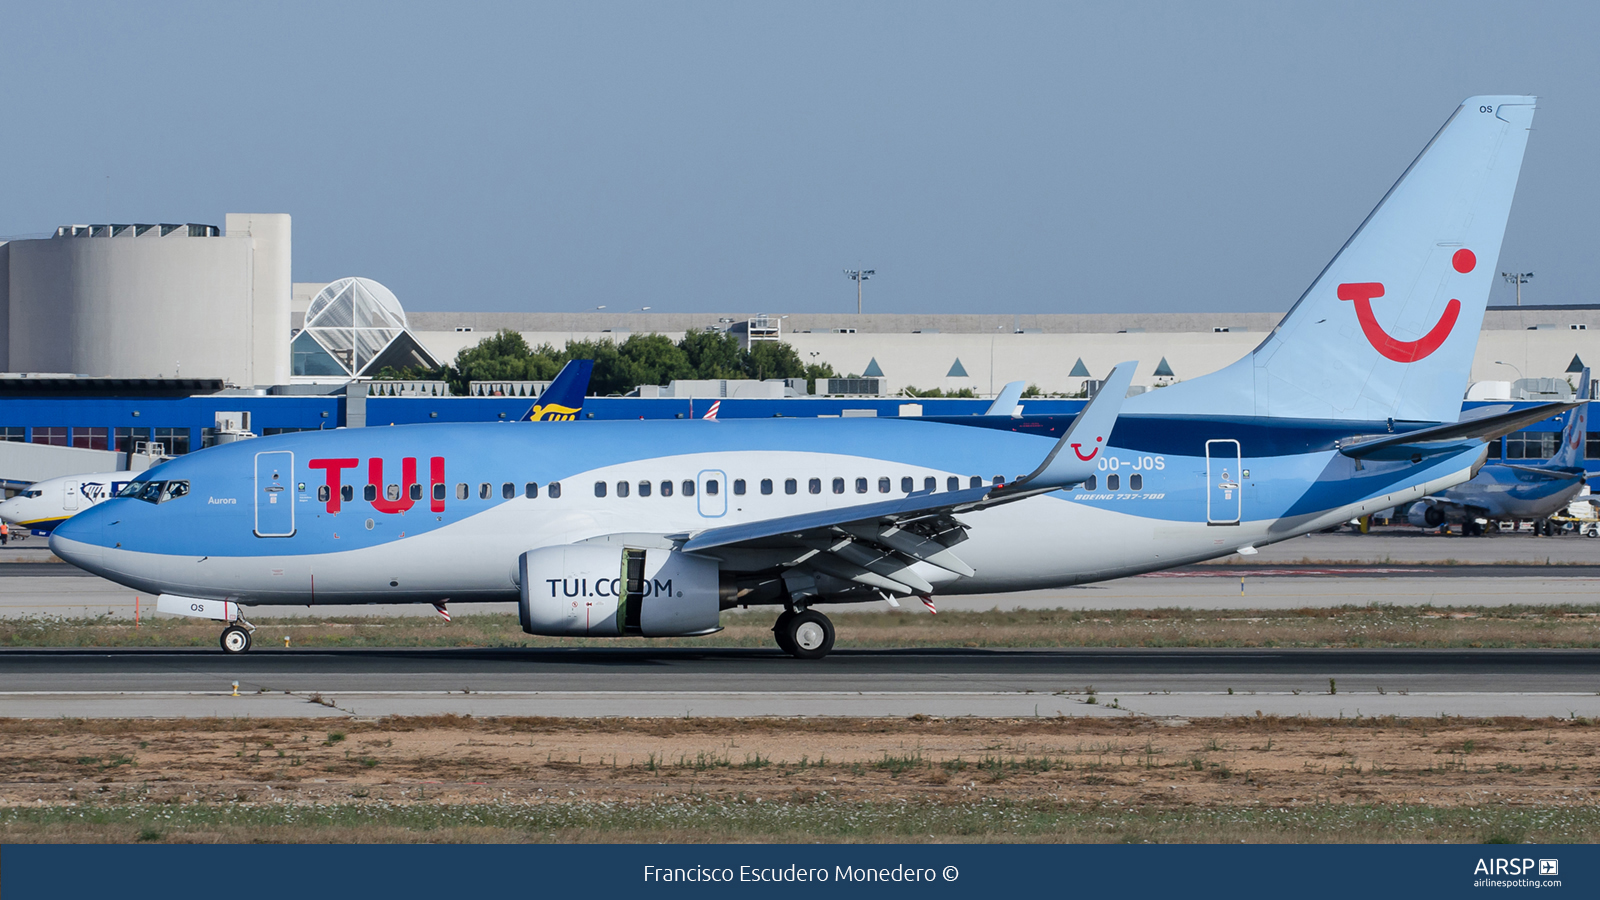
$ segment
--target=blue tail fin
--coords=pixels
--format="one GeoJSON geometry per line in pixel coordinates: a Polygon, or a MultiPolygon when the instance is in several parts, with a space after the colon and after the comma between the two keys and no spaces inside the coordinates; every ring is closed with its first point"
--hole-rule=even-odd
{"type": "MultiPolygon", "coordinates": [[[[1550,460],[1550,465],[1563,468],[1583,468],[1585,460],[1585,446],[1587,430],[1587,403],[1570,410],[1568,418],[1561,434],[1561,444],[1550,460]]],[[[1590,369],[1586,366],[1581,373],[1575,399],[1584,400],[1589,399],[1590,387],[1590,369]]]]}
{"type": "Polygon", "coordinates": [[[593,368],[594,361],[585,359],[574,359],[567,363],[545,391],[540,394],[536,402],[523,417],[521,421],[552,421],[575,420],[582,409],[593,368]]]}
{"type": "Polygon", "coordinates": [[[1268,337],[1252,354],[1223,370],[1129,399],[1127,411],[1373,420],[1456,421],[1467,382],[1533,115],[1535,98],[1524,96],[1469,97],[1444,125],[1268,337]]]}

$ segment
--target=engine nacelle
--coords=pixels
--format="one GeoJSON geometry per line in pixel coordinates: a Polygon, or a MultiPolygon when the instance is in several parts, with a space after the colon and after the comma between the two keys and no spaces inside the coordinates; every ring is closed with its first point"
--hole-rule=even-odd
{"type": "Polygon", "coordinates": [[[1419,527],[1435,528],[1445,524],[1450,518],[1444,508],[1433,503],[1419,502],[1412,505],[1407,514],[1408,522],[1419,527]]]}
{"type": "Polygon", "coordinates": [[[593,543],[540,548],[522,554],[519,561],[520,589],[519,615],[525,633],[552,636],[682,636],[714,632],[720,628],[719,570],[717,561],[669,550],[622,548],[593,543]]]}

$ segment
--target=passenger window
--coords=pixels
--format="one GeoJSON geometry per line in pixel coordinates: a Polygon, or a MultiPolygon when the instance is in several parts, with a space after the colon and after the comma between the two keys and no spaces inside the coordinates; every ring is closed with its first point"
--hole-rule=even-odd
{"type": "Polygon", "coordinates": [[[594,495],[598,498],[603,498],[607,496],[607,486],[605,482],[601,481],[597,481],[594,485],[594,495]]]}
{"type": "Polygon", "coordinates": [[[705,484],[705,492],[709,495],[716,495],[719,491],[719,481],[715,479],[708,479],[705,484]]]}
{"type": "Polygon", "coordinates": [[[524,487],[524,495],[526,499],[536,499],[538,496],[538,484],[535,482],[527,482],[524,487]]]}
{"type": "Polygon", "coordinates": [[[401,487],[397,484],[390,484],[386,486],[385,496],[388,501],[398,501],[401,496],[401,487]]]}
{"type": "Polygon", "coordinates": [[[1120,489],[1120,476],[1117,474],[1109,474],[1107,480],[1107,490],[1115,491],[1120,489]]]}
{"type": "Polygon", "coordinates": [[[630,492],[629,482],[619,481],[616,486],[616,493],[619,498],[625,498],[629,496],[630,492]]]}
{"type": "Polygon", "coordinates": [[[508,482],[502,484],[502,488],[501,491],[503,499],[513,499],[516,494],[516,489],[514,483],[508,482]]]}
{"type": "Polygon", "coordinates": [[[446,485],[443,483],[434,483],[432,487],[432,499],[438,501],[442,501],[446,499],[446,485]]]}
{"type": "Polygon", "coordinates": [[[548,496],[552,499],[558,499],[561,495],[561,484],[558,482],[552,482],[547,485],[548,496]]]}
{"type": "MultiPolygon", "coordinates": [[[[880,477],[878,481],[878,491],[881,493],[888,493],[891,489],[891,480],[887,477],[880,477]]],[[[908,493],[911,479],[903,479],[908,493]]]]}
{"type": "Polygon", "coordinates": [[[997,475],[992,478],[990,483],[996,486],[1000,486],[1006,483],[1005,475],[997,475]]]}
{"type": "Polygon", "coordinates": [[[733,483],[733,493],[736,495],[744,495],[746,492],[746,481],[743,479],[736,479],[733,483]]]}
{"type": "Polygon", "coordinates": [[[901,488],[902,492],[909,493],[913,492],[914,488],[914,479],[908,475],[901,478],[901,488]]]}
{"type": "Polygon", "coordinates": [[[646,497],[651,496],[652,490],[652,483],[648,481],[641,481],[638,485],[638,495],[641,497],[646,497]]]}
{"type": "Polygon", "coordinates": [[[492,487],[490,483],[480,483],[479,490],[479,495],[480,499],[487,500],[491,498],[492,494],[492,487]]]}
{"type": "Polygon", "coordinates": [[[834,494],[843,494],[845,491],[845,480],[840,477],[835,477],[832,482],[832,489],[834,494]]]}
{"type": "Polygon", "coordinates": [[[660,494],[664,497],[669,497],[673,495],[673,483],[669,480],[665,480],[660,483],[660,494]]]}
{"type": "Polygon", "coordinates": [[[317,493],[317,498],[319,502],[328,502],[331,498],[331,491],[327,485],[323,485],[318,488],[317,493]]]}
{"type": "Polygon", "coordinates": [[[458,483],[456,487],[456,495],[459,500],[466,500],[469,496],[469,485],[466,483],[458,483]]]}
{"type": "Polygon", "coordinates": [[[686,497],[695,495],[695,482],[691,479],[684,479],[681,483],[681,494],[686,497]]]}
{"type": "Polygon", "coordinates": [[[353,500],[353,486],[349,485],[342,485],[340,490],[341,498],[344,502],[349,502],[353,500]]]}
{"type": "Polygon", "coordinates": [[[859,476],[855,481],[855,489],[857,493],[866,493],[868,490],[868,479],[859,476]]]}
{"type": "Polygon", "coordinates": [[[1095,491],[1097,488],[1097,477],[1094,475],[1090,475],[1083,484],[1084,488],[1088,491],[1095,491]]]}
{"type": "Polygon", "coordinates": [[[960,490],[960,479],[956,476],[951,476],[947,478],[947,490],[952,492],[960,490]]]}
{"type": "Polygon", "coordinates": [[[760,492],[764,495],[771,495],[773,492],[773,483],[772,479],[762,479],[760,483],[760,492]]]}
{"type": "Polygon", "coordinates": [[[377,495],[377,486],[370,484],[368,484],[363,487],[363,499],[370,502],[375,500],[377,495]]]}
{"type": "Polygon", "coordinates": [[[970,476],[970,488],[978,488],[983,486],[983,482],[981,476],[970,476]]]}
{"type": "Polygon", "coordinates": [[[422,485],[419,483],[414,483],[409,486],[409,498],[414,501],[422,499],[423,491],[422,485]]]}
{"type": "Polygon", "coordinates": [[[924,478],[923,490],[930,493],[936,492],[937,488],[937,479],[931,475],[924,478]]]}
{"type": "Polygon", "coordinates": [[[797,493],[797,480],[793,478],[785,479],[785,490],[786,494],[792,495],[797,493]]]}
{"type": "Polygon", "coordinates": [[[811,478],[808,482],[808,491],[812,494],[820,494],[822,491],[822,483],[820,478],[811,478]]]}
{"type": "Polygon", "coordinates": [[[1142,491],[1142,474],[1131,474],[1129,480],[1129,488],[1133,491],[1142,491]]]}

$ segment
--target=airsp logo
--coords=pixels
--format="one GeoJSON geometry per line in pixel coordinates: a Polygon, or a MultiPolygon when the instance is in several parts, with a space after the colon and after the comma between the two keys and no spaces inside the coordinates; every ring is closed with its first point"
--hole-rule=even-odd
{"type": "MultiPolygon", "coordinates": [[[[1474,870],[1474,875],[1507,875],[1518,876],[1533,873],[1536,861],[1531,858],[1480,858],[1474,870]]],[[[1553,876],[1559,874],[1559,864],[1557,859],[1537,859],[1538,874],[1542,876],[1553,876]]]]}

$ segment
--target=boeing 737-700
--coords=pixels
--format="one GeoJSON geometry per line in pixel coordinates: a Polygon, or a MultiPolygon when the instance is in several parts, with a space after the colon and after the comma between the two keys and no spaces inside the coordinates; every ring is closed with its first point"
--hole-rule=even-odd
{"type": "Polygon", "coordinates": [[[1487,441],[1571,407],[1557,403],[1465,422],[1457,421],[1535,107],[1532,96],[1471,97],[1454,113],[1267,338],[1245,359],[1214,373],[1127,398],[1134,364],[1122,363],[1060,438],[951,420],[881,419],[596,421],[540,429],[489,423],[362,428],[276,436],[207,449],[152,468],[120,496],[58,526],[50,545],[61,558],[131,588],[160,595],[158,610],[220,620],[225,651],[249,648],[248,608],[276,604],[504,602],[517,605],[523,630],[541,635],[701,635],[718,631],[723,609],[772,607],[777,645],[799,658],[824,657],[835,639],[826,604],[867,599],[1020,591],[1120,578],[1253,549],[1462,484],[1484,463],[1487,441]]]}

